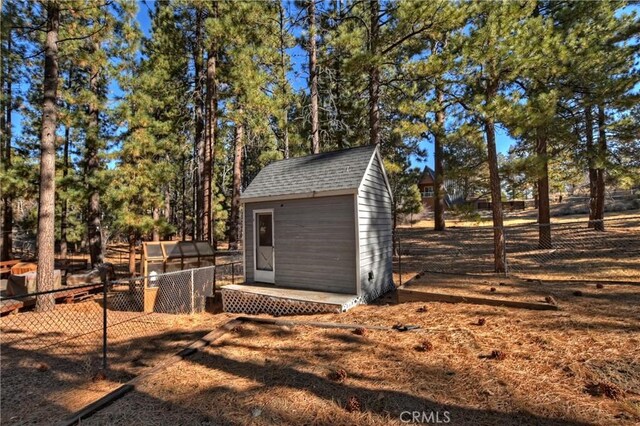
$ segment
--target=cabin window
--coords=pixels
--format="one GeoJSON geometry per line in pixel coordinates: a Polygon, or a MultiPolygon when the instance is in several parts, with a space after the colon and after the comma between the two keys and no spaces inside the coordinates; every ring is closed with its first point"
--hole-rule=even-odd
{"type": "Polygon", "coordinates": [[[434,195],[434,191],[433,187],[424,187],[422,194],[423,197],[433,197],[434,195]]]}
{"type": "Polygon", "coordinates": [[[256,217],[258,217],[259,225],[258,223],[259,229],[259,246],[272,246],[272,219],[271,215],[264,215],[260,214],[256,217]]]}

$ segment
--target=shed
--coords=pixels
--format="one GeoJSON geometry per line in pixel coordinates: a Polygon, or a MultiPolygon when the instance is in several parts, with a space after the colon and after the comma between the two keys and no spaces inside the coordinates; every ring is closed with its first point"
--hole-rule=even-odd
{"type": "Polygon", "coordinates": [[[263,168],[242,194],[244,284],[222,287],[224,311],[253,313],[266,312],[277,314],[312,312],[341,311],[357,304],[370,302],[393,287],[392,266],[392,195],[378,148],[373,145],[277,161],[263,168]]]}

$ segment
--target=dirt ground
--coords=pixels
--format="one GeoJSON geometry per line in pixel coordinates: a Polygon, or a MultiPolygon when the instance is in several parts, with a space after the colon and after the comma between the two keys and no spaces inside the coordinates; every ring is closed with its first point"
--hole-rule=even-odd
{"type": "Polygon", "coordinates": [[[108,361],[107,380],[103,380],[99,374],[102,368],[102,309],[95,301],[87,301],[69,305],[57,305],[53,312],[39,314],[30,312],[3,317],[0,350],[0,424],[52,424],[100,397],[123,382],[135,377],[147,368],[198,339],[223,319],[207,314],[188,315],[151,314],[118,312],[110,321],[111,325],[108,330],[108,361]],[[37,337],[31,330],[38,330],[37,337]]]}
{"type": "Polygon", "coordinates": [[[549,296],[548,285],[535,280],[536,285],[529,281],[520,279],[487,274],[479,275],[463,275],[447,273],[420,272],[419,275],[404,284],[403,289],[435,294],[482,298],[493,301],[510,301],[545,304],[550,303],[545,299],[549,296]]]}
{"type": "MultiPolygon", "coordinates": [[[[505,228],[506,265],[510,275],[521,278],[558,281],[574,281],[587,280],[640,282],[640,211],[636,210],[609,216],[605,225],[606,232],[598,232],[587,228],[587,219],[583,217],[553,218],[551,229],[553,247],[549,249],[538,249],[538,226],[534,223],[510,225],[505,228]]],[[[489,224],[478,225],[474,223],[450,221],[446,231],[434,232],[431,224],[427,222],[412,226],[404,226],[397,231],[396,252],[401,255],[396,261],[396,283],[405,282],[418,272],[425,270],[434,272],[488,274],[494,272],[493,229],[489,224]]]]}
{"type": "MultiPolygon", "coordinates": [[[[357,307],[346,313],[293,318],[303,321],[314,320],[389,326],[399,323],[421,326],[420,330],[407,332],[370,330],[362,337],[349,330],[323,329],[305,326],[285,327],[248,324],[242,326],[212,346],[142,383],[141,387],[83,423],[98,424],[402,424],[403,411],[438,412],[442,421],[445,411],[453,424],[636,424],[640,421],[640,298],[639,286],[612,284],[597,290],[594,284],[548,284],[548,289],[563,308],[559,311],[535,311],[459,304],[419,303],[357,307]],[[591,384],[609,383],[608,388],[624,392],[614,398],[590,395],[591,384]],[[350,398],[357,398],[361,411],[350,412],[346,409],[350,398]],[[333,374],[343,368],[345,379],[336,382],[333,374]],[[416,349],[427,340],[433,349],[425,351],[416,349]],[[492,359],[492,351],[501,351],[505,359],[492,359]],[[486,320],[484,325],[477,325],[480,318],[486,320]],[[578,289],[584,296],[573,296],[578,289]]],[[[232,318],[225,313],[216,318],[232,318]]]]}

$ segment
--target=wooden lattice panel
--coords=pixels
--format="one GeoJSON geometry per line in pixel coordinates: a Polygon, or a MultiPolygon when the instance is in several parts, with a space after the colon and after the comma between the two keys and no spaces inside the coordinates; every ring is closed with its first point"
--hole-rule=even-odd
{"type": "MultiPolygon", "coordinates": [[[[345,310],[351,307],[352,303],[347,304],[351,306],[343,306],[322,303],[301,301],[284,298],[273,297],[264,295],[227,289],[222,288],[222,295],[223,308],[224,312],[255,314],[265,313],[277,316],[325,313],[337,313],[345,310]]],[[[354,297],[354,304],[358,300],[354,297]]]]}

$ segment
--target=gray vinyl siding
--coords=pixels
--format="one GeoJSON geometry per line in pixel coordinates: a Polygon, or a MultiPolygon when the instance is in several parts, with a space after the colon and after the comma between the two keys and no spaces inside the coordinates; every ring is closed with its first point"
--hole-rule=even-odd
{"type": "Polygon", "coordinates": [[[364,177],[360,189],[358,199],[358,215],[360,254],[360,277],[362,293],[366,302],[373,300],[390,289],[393,281],[392,270],[392,200],[388,190],[380,163],[376,156],[364,177]],[[373,272],[373,279],[369,280],[369,272],[373,272]]]}
{"type": "Polygon", "coordinates": [[[291,288],[351,294],[356,294],[356,259],[354,211],[354,195],[274,201],[245,204],[245,260],[246,282],[254,282],[254,211],[261,209],[274,209],[275,279],[275,285],[291,288]]]}

